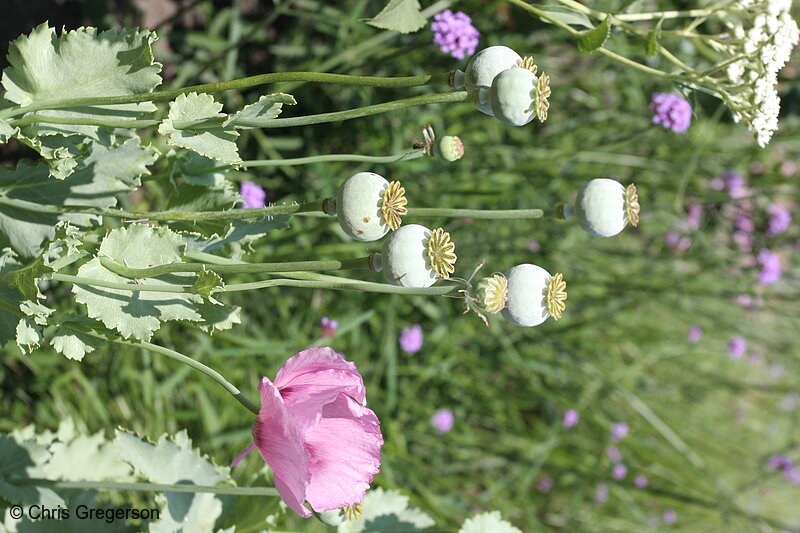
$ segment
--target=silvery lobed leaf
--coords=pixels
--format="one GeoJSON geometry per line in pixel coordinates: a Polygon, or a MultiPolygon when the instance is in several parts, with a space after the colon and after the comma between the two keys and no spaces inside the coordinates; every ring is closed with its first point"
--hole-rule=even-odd
{"type": "Polygon", "coordinates": [[[379,28],[406,33],[414,32],[425,26],[427,22],[425,18],[421,13],[421,7],[418,0],[391,0],[379,14],[372,18],[365,21],[369,24],[379,28]]]}
{"type": "Polygon", "coordinates": [[[76,432],[70,436],[59,434],[58,439],[50,445],[51,458],[42,466],[46,479],[74,481],[133,481],[132,470],[129,464],[121,459],[120,451],[114,442],[107,440],[102,432],[89,435],[76,432]]]}
{"type": "Polygon", "coordinates": [[[97,348],[103,346],[104,342],[100,339],[68,327],[59,327],[53,335],[50,341],[50,345],[59,353],[70,359],[74,360],[81,361],[85,355],[92,352],[97,348]]]}
{"type": "MultiPolygon", "coordinates": [[[[180,212],[207,211],[223,211],[232,209],[241,199],[239,194],[228,180],[224,179],[216,186],[195,185],[188,183],[180,183],[174,187],[168,199],[166,210],[180,212]]],[[[170,224],[173,229],[200,233],[204,235],[211,235],[223,231],[231,222],[227,220],[220,219],[218,220],[183,220],[175,221],[170,224]]]]}
{"type": "Polygon", "coordinates": [[[43,338],[42,329],[47,323],[47,317],[55,311],[35,301],[25,300],[19,304],[19,308],[25,316],[19,319],[16,329],[16,339],[17,344],[24,353],[28,353],[39,347],[43,338]]]}
{"type": "Polygon", "coordinates": [[[159,126],[159,133],[166,135],[169,144],[194,151],[204,156],[230,164],[237,164],[241,162],[235,140],[239,134],[231,127],[222,127],[222,121],[227,115],[221,112],[222,104],[215,101],[212,95],[207,94],[190,93],[180,95],[176,100],[170,103],[170,110],[168,116],[159,126]]]}
{"type": "MultiPolygon", "coordinates": [[[[255,127],[259,127],[258,122],[271,120],[276,118],[280,115],[283,105],[296,105],[296,100],[292,95],[283,93],[274,93],[261,96],[257,102],[247,105],[240,111],[230,116],[223,124],[226,127],[232,126],[239,129],[251,129],[255,127]],[[246,125],[242,123],[246,121],[246,125]]],[[[269,124],[265,121],[265,125],[269,124]]]]}
{"type": "Polygon", "coordinates": [[[458,533],[484,533],[488,531],[495,533],[522,533],[522,531],[503,519],[499,511],[492,511],[479,514],[465,521],[458,533]]]}
{"type": "Polygon", "coordinates": [[[22,162],[13,171],[0,166],[0,238],[24,257],[33,257],[40,253],[45,242],[55,238],[54,226],[61,220],[66,220],[77,226],[92,226],[100,220],[97,216],[82,214],[67,214],[58,212],[58,206],[113,207],[117,202],[116,195],[129,192],[140,183],[139,176],[149,173],[147,166],[156,160],[154,149],[141,147],[138,140],[134,139],[112,149],[92,143],[89,155],[77,170],[66,180],[57,181],[50,179],[47,167],[40,164],[32,165],[22,162]]]}
{"type": "MultiPolygon", "coordinates": [[[[75,300],[86,305],[89,317],[99,319],[106,327],[116,330],[125,338],[148,340],[163,321],[178,320],[201,321],[202,317],[195,306],[203,301],[201,296],[189,293],[111,289],[87,285],[74,285],[75,300]]],[[[134,268],[143,268],[180,262],[185,246],[182,237],[166,228],[139,224],[132,224],[126,227],[114,229],[102,240],[97,256],[79,268],[77,276],[109,282],[135,284],[134,280],[118,275],[105,268],[100,262],[100,256],[109,258],[122,265],[134,268]]],[[[174,273],[147,279],[147,285],[171,287],[179,285],[190,286],[194,283],[195,275],[190,273],[174,273]]]]}
{"type": "Polygon", "coordinates": [[[237,324],[241,324],[241,308],[237,306],[224,306],[209,302],[205,302],[196,306],[202,317],[202,321],[194,324],[212,335],[216,331],[221,331],[230,329],[237,324]]]}
{"type": "Polygon", "coordinates": [[[186,234],[187,250],[211,253],[227,249],[227,255],[236,260],[246,253],[252,251],[251,244],[273,230],[284,229],[288,227],[288,216],[278,215],[263,218],[252,222],[245,220],[237,220],[230,222],[225,230],[207,238],[198,234],[186,234]]]}
{"type": "Polygon", "coordinates": [[[55,531],[59,533],[135,533],[141,530],[137,527],[129,524],[124,520],[115,520],[109,524],[105,519],[88,519],[78,515],[77,509],[82,506],[88,509],[106,510],[121,509],[126,506],[116,506],[110,503],[96,501],[97,492],[88,490],[69,494],[63,505],[71,511],[68,519],[60,520],[44,520],[32,521],[27,518],[15,523],[16,533],[51,533],[55,531]]]}
{"type": "MultiPolygon", "coordinates": [[[[176,434],[173,440],[164,435],[154,445],[128,432],[116,430],[116,442],[122,453],[122,458],[131,464],[139,475],[153,483],[215,486],[223,483],[233,485],[228,469],[216,465],[194,448],[185,431],[176,434]]],[[[216,520],[222,514],[223,500],[210,493],[182,493],[166,492],[158,496],[157,500],[163,507],[160,520],[150,524],[150,531],[156,533],[183,531],[187,533],[213,533],[216,520]]]]}
{"type": "Polygon", "coordinates": [[[4,435],[0,439],[0,498],[14,504],[18,504],[28,508],[32,505],[43,505],[49,507],[56,507],[64,504],[63,499],[51,489],[17,483],[27,479],[44,477],[42,467],[51,456],[46,445],[40,444],[34,439],[22,439],[4,435]]]}
{"type": "MultiPolygon", "coordinates": [[[[154,61],[151,45],[157,38],[154,32],[146,31],[116,29],[99,32],[96,28],[81,28],[56,35],[56,30],[45,23],[33,29],[29,35],[21,36],[9,45],[8,59],[10,66],[3,70],[2,85],[6,89],[5,98],[21,106],[45,106],[34,114],[58,117],[133,119],[142,113],[154,111],[157,107],[150,102],[124,104],[83,106],[66,109],[47,109],[47,103],[67,99],[112,96],[125,96],[152,92],[161,82],[161,65],[154,61]]],[[[69,135],[74,133],[91,138],[98,138],[98,126],[49,124],[37,123],[22,128],[27,137],[40,137],[44,135],[69,135]]]]}
{"type": "Polygon", "coordinates": [[[388,490],[378,487],[367,492],[362,504],[362,516],[355,521],[346,521],[338,527],[338,533],[357,533],[375,531],[421,531],[434,525],[433,519],[425,513],[415,507],[409,507],[409,499],[398,491],[394,490],[388,490]]]}

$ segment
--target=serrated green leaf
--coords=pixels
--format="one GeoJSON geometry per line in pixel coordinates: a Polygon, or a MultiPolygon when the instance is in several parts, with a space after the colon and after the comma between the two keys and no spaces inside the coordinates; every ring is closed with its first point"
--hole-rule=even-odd
{"type": "Polygon", "coordinates": [[[258,127],[257,122],[261,120],[270,120],[278,117],[282,110],[282,105],[296,105],[296,100],[292,95],[284,93],[274,93],[261,96],[257,102],[247,105],[240,111],[230,116],[223,124],[226,127],[232,126],[238,129],[251,129],[258,127]],[[242,125],[241,121],[247,121],[249,125],[242,125]]]}
{"type": "MultiPolygon", "coordinates": [[[[20,313],[19,306],[23,298],[19,291],[14,287],[0,285],[0,347],[4,346],[8,342],[16,339],[16,331],[17,325],[20,319],[20,313]]],[[[12,271],[19,269],[23,265],[18,261],[16,253],[9,249],[4,249],[0,255],[0,276],[12,271]]]]}
{"type": "MultiPolygon", "coordinates": [[[[74,292],[77,301],[86,305],[89,317],[99,319],[106,327],[117,330],[124,338],[148,340],[163,321],[178,320],[199,321],[203,319],[194,305],[202,302],[202,297],[194,294],[151,291],[132,291],[75,285],[74,292]]],[[[133,224],[112,230],[103,240],[97,255],[110,258],[118,263],[135,268],[142,268],[180,262],[185,245],[182,237],[166,228],[139,224],[133,224]]],[[[116,283],[134,283],[130,279],[117,275],[101,265],[99,256],[79,267],[78,276],[116,283]]],[[[175,273],[147,279],[146,284],[167,286],[190,285],[194,282],[194,273],[175,273]]]]}
{"type": "Polygon", "coordinates": [[[241,162],[235,140],[239,134],[232,127],[228,128],[223,127],[218,121],[227,116],[221,112],[222,104],[215,101],[212,95],[207,94],[190,93],[180,95],[176,100],[170,103],[170,110],[168,116],[159,126],[159,133],[166,135],[169,143],[175,146],[192,150],[204,156],[230,164],[237,164],[241,162]]]}
{"type": "Polygon", "coordinates": [[[415,32],[425,26],[427,22],[421,11],[421,7],[418,0],[391,0],[379,14],[372,18],[366,20],[367,24],[383,29],[405,33],[415,32]]]}
{"type": "Polygon", "coordinates": [[[607,16],[601,24],[592,30],[589,30],[581,33],[578,37],[578,49],[584,52],[592,52],[604,45],[610,35],[611,31],[610,17],[607,16]]]}
{"type": "Polygon", "coordinates": [[[51,489],[38,487],[30,485],[19,485],[14,483],[26,479],[43,477],[42,465],[50,458],[50,454],[46,446],[38,443],[33,439],[18,440],[12,436],[0,436],[0,497],[12,503],[22,505],[28,508],[32,505],[43,505],[49,507],[53,506],[64,505],[63,499],[51,489]]]}
{"type": "Polygon", "coordinates": [[[42,256],[40,256],[31,263],[16,270],[10,271],[4,274],[0,278],[0,284],[16,288],[24,298],[34,301],[41,297],[38,286],[38,280],[52,272],[52,268],[46,265],[42,256]]]}
{"type": "Polygon", "coordinates": [[[74,481],[101,481],[105,480],[122,481],[129,481],[134,479],[132,470],[129,464],[121,459],[119,450],[113,442],[107,440],[101,431],[92,435],[87,435],[76,433],[67,438],[63,434],[59,434],[59,439],[51,444],[49,450],[52,457],[41,467],[47,479],[74,481]]]}
{"type": "Polygon", "coordinates": [[[192,289],[195,293],[200,295],[207,299],[210,298],[213,290],[224,287],[224,283],[221,277],[215,272],[203,268],[203,270],[197,274],[197,279],[192,287],[192,289]]]}
{"type": "Polygon", "coordinates": [[[484,533],[490,531],[493,533],[522,533],[522,531],[503,519],[499,511],[487,512],[479,514],[465,521],[458,533],[484,533]]]}
{"type": "MultiPolygon", "coordinates": [[[[549,5],[539,8],[553,18],[563,23],[573,26],[579,26],[590,29],[594,29],[594,25],[586,14],[574,10],[564,6],[556,5],[549,5]]],[[[543,18],[542,21],[549,24],[551,22],[543,18]]]]}
{"type": "Polygon", "coordinates": [[[86,354],[92,352],[97,348],[103,345],[103,341],[84,333],[69,328],[61,327],[57,329],[50,342],[51,346],[59,353],[72,360],[81,361],[86,354]]]}
{"type": "Polygon", "coordinates": [[[198,310],[203,318],[203,320],[196,324],[199,328],[211,334],[217,331],[222,331],[230,329],[237,324],[241,324],[241,308],[237,306],[222,306],[209,302],[205,302],[196,306],[198,310]]]}
{"type": "Polygon", "coordinates": [[[280,216],[268,217],[252,222],[237,220],[229,224],[225,232],[205,238],[201,235],[193,234],[186,234],[187,250],[196,251],[211,253],[227,248],[230,258],[237,258],[249,251],[252,243],[274,230],[285,229],[288,225],[288,216],[280,216]]]}
{"type": "Polygon", "coordinates": [[[139,176],[148,173],[147,166],[155,160],[155,152],[151,149],[141,147],[135,139],[110,149],[93,143],[88,157],[68,179],[59,181],[51,179],[47,167],[40,164],[32,165],[22,162],[13,170],[0,167],[0,232],[14,249],[24,257],[33,257],[40,253],[46,241],[52,240],[55,236],[54,227],[61,219],[83,227],[91,226],[99,222],[99,217],[81,214],[69,214],[36,211],[39,205],[66,206],[113,207],[117,202],[116,195],[129,192],[140,183],[139,176]],[[14,203],[28,205],[26,209],[14,203]],[[3,202],[4,197],[12,202],[3,202]]]}
{"type": "MultiPolygon", "coordinates": [[[[230,210],[241,201],[241,197],[228,180],[223,180],[219,186],[213,187],[183,183],[175,186],[168,200],[167,210],[180,212],[193,211],[217,211],[230,210]]],[[[178,221],[170,224],[175,230],[195,231],[205,235],[211,235],[225,229],[229,222],[224,220],[211,220],[207,221],[178,221]]]]}
{"type": "Polygon", "coordinates": [[[81,158],[86,156],[84,137],[75,135],[63,137],[26,135],[17,130],[16,139],[39,153],[43,158],[48,167],[50,175],[55,179],[62,180],[70,176],[78,165],[81,158]]]}
{"type": "Polygon", "coordinates": [[[216,188],[224,187],[226,184],[230,187],[230,182],[226,178],[226,170],[208,170],[219,166],[218,162],[190,151],[184,151],[177,156],[173,164],[171,174],[171,178],[174,182],[181,178],[187,183],[194,185],[200,185],[205,187],[216,188]]]}
{"type": "MultiPolygon", "coordinates": [[[[421,510],[409,506],[409,498],[396,490],[387,490],[379,487],[368,491],[362,503],[363,509],[361,517],[354,521],[346,521],[338,527],[338,533],[356,533],[376,531],[421,531],[434,525],[433,519],[421,510]]],[[[484,531],[495,533],[490,528],[484,531]]]]}
{"type": "Polygon", "coordinates": [[[79,237],[77,228],[64,221],[57,223],[54,229],[55,234],[53,239],[47,246],[41,256],[45,266],[55,271],[67,265],[72,263],[87,253],[80,250],[83,243],[79,237]]]}
{"type": "Polygon", "coordinates": [[[653,56],[657,53],[658,49],[658,44],[662,34],[662,26],[664,19],[663,15],[658,21],[656,25],[653,30],[649,34],[646,46],[646,55],[649,57],[653,56]]]}
{"type": "MultiPolygon", "coordinates": [[[[152,92],[161,82],[161,65],[154,62],[151,45],[156,39],[155,33],[149,31],[127,30],[109,30],[100,32],[95,28],[82,28],[57,35],[55,30],[45,23],[35,28],[29,35],[19,37],[9,45],[8,59],[10,66],[3,70],[2,83],[6,90],[5,98],[22,106],[39,105],[66,99],[102,96],[122,96],[152,92]]],[[[66,109],[53,109],[35,112],[49,116],[66,117],[134,119],[141,113],[154,111],[157,107],[150,102],[128,104],[88,106],[66,109]]],[[[97,139],[99,127],[95,126],[33,124],[22,129],[27,137],[39,137],[52,134],[67,135],[75,133],[97,139]]]]}
{"type": "MultiPolygon", "coordinates": [[[[234,484],[227,469],[215,465],[191,446],[191,441],[184,430],[176,434],[174,440],[162,436],[156,444],[152,444],[128,432],[116,430],[116,442],[121,451],[121,457],[132,465],[137,473],[152,483],[173,484],[177,483],[210,486],[222,484],[234,484]]],[[[207,493],[167,493],[157,496],[157,500],[163,507],[161,519],[150,524],[150,531],[154,533],[171,533],[177,531],[197,533],[213,533],[215,524],[222,511],[222,500],[214,495],[207,493]]]]}

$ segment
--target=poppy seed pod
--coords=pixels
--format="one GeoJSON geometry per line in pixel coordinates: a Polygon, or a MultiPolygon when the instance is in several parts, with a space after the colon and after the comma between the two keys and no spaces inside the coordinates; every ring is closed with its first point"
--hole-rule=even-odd
{"type": "Polygon", "coordinates": [[[341,227],[349,235],[358,241],[374,241],[381,238],[392,229],[398,229],[402,223],[400,216],[407,213],[405,191],[398,182],[389,182],[380,175],[369,172],[361,172],[350,177],[339,188],[336,204],[336,214],[341,227]]]}
{"type": "Polygon", "coordinates": [[[382,270],[387,281],[394,285],[421,288],[432,286],[439,278],[446,279],[453,272],[456,259],[453,244],[448,233],[439,228],[432,231],[421,225],[409,224],[395,231],[384,243],[381,256],[382,270]]]}
{"type": "MultiPolygon", "coordinates": [[[[467,90],[484,89],[490,88],[496,75],[513,66],[519,66],[523,58],[513,50],[505,46],[492,46],[480,51],[471,58],[466,68],[466,72],[457,71],[454,84],[456,88],[466,88],[467,90]]],[[[494,115],[488,102],[478,103],[474,105],[478,110],[488,115],[494,115]]]]}
{"type": "Polygon", "coordinates": [[[590,181],[582,188],[577,197],[575,208],[575,214],[581,226],[592,235],[600,237],[609,237],[619,234],[629,222],[634,226],[638,225],[640,208],[638,200],[638,194],[634,185],[630,185],[626,188],[617,181],[606,178],[598,178],[590,181]]]}
{"type": "Polygon", "coordinates": [[[517,326],[526,327],[531,327],[539,325],[551,316],[556,320],[560,318],[565,307],[564,301],[567,297],[566,290],[566,285],[561,274],[550,275],[547,271],[540,267],[532,264],[520,264],[509,269],[505,274],[508,284],[506,307],[502,311],[503,317],[517,326]]]}
{"type": "Polygon", "coordinates": [[[441,157],[447,161],[452,162],[456,161],[462,158],[464,154],[464,145],[458,136],[443,136],[439,143],[437,152],[441,157]]]}

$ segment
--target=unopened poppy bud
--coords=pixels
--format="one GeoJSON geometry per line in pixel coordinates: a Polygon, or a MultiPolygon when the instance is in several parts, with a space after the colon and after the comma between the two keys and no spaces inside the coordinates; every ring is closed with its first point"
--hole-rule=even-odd
{"type": "Polygon", "coordinates": [[[340,186],[336,200],[335,211],[341,227],[349,235],[358,241],[374,241],[383,237],[390,229],[395,230],[402,224],[401,215],[407,214],[405,192],[398,181],[390,182],[378,174],[367,172],[361,172],[350,177],[340,186]]]}
{"type": "Polygon", "coordinates": [[[451,162],[461,159],[464,154],[464,147],[462,142],[458,136],[443,136],[438,145],[438,154],[444,159],[451,162]]]}

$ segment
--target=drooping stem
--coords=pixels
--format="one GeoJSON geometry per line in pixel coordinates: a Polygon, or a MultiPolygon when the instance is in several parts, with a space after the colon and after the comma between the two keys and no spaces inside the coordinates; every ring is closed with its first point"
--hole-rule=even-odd
{"type": "Polygon", "coordinates": [[[440,208],[408,208],[408,212],[407,216],[412,217],[416,216],[433,217],[439,216],[444,217],[463,218],[486,219],[502,220],[507,219],[529,219],[552,218],[559,218],[554,210],[552,213],[547,213],[542,209],[497,210],[460,209],[440,208]]]}
{"type": "Polygon", "coordinates": [[[6,119],[44,109],[60,109],[64,108],[166,101],[172,100],[181,95],[192,92],[203,93],[213,93],[237,89],[243,89],[272,83],[297,81],[308,82],[392,88],[410,87],[433,84],[448,84],[449,72],[426,75],[402,77],[373,77],[311,72],[286,72],[284,73],[272,73],[253,76],[228,81],[196,85],[173,90],[158,91],[133,95],[63,99],[40,102],[27,106],[16,106],[0,111],[0,118],[6,119]]]}
{"type": "MultiPolygon", "coordinates": [[[[379,163],[392,163],[416,159],[423,157],[427,154],[424,149],[417,149],[406,152],[384,156],[374,156],[355,154],[332,154],[312,156],[297,158],[258,160],[247,160],[235,166],[242,168],[251,168],[270,167],[302,165],[326,162],[356,162],[379,163]]],[[[235,165],[223,165],[215,167],[193,169],[185,174],[192,175],[198,175],[207,173],[232,169],[235,165]]]]}
{"type": "Polygon", "coordinates": [[[167,273],[212,271],[221,274],[244,273],[271,273],[301,271],[370,269],[371,257],[345,260],[307,261],[272,263],[248,263],[225,265],[211,265],[203,263],[174,263],[146,268],[134,268],[123,265],[108,257],[101,257],[100,262],[102,266],[114,273],[127,278],[135,279],[159,276],[167,273]]]}
{"type": "MultiPolygon", "coordinates": [[[[219,373],[207,366],[192,358],[173,350],[154,344],[144,341],[128,341],[113,337],[108,337],[65,323],[66,326],[101,340],[118,344],[146,349],[153,352],[163,355],[197,370],[216,381],[218,383],[246,408],[257,416],[259,412],[259,406],[247,398],[239,389],[229,382],[219,373]]],[[[55,280],[58,274],[52,275],[55,280]]]]}
{"type": "Polygon", "coordinates": [[[468,91],[456,91],[454,92],[440,93],[424,95],[343,111],[295,117],[271,119],[260,121],[261,127],[278,128],[300,126],[341,121],[394,111],[411,107],[429,104],[463,102],[468,100],[468,91]]]}
{"type": "Polygon", "coordinates": [[[277,489],[269,487],[208,486],[185,484],[161,484],[126,482],[92,481],[65,481],[31,478],[11,480],[12,484],[19,486],[36,486],[57,489],[113,490],[120,490],[148,492],[210,493],[223,495],[244,496],[279,496],[277,489]]]}
{"type": "Polygon", "coordinates": [[[0,196],[0,204],[33,212],[56,214],[71,213],[77,213],[104,216],[127,220],[181,221],[220,220],[232,220],[261,218],[272,216],[312,212],[323,212],[323,206],[324,200],[313,201],[300,204],[273,206],[261,208],[214,211],[185,212],[175,211],[128,211],[119,209],[73,206],[58,206],[48,205],[0,196]]]}

